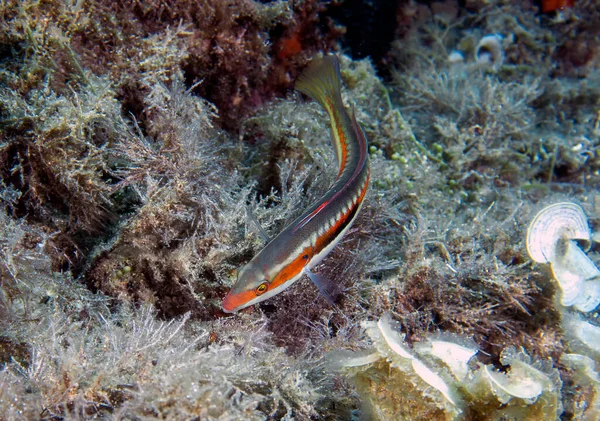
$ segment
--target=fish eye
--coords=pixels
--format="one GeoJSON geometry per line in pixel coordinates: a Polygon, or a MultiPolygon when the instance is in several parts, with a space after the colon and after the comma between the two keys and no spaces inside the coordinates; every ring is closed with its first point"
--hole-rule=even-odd
{"type": "Polygon", "coordinates": [[[268,283],[266,282],[264,282],[260,284],[255,290],[256,295],[261,295],[266,292],[268,288],[268,283]]]}

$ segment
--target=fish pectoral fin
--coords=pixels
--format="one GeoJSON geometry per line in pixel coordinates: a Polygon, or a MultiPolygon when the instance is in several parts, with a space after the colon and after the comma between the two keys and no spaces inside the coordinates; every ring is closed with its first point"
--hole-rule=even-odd
{"type": "Polygon", "coordinates": [[[249,207],[251,206],[246,206],[246,211],[247,217],[250,222],[258,232],[261,238],[265,243],[269,243],[271,240],[270,236],[262,226],[252,211],[253,210],[249,207]]]}
{"type": "Polygon", "coordinates": [[[336,284],[328,278],[313,272],[307,269],[305,272],[311,280],[317,287],[327,302],[331,307],[335,306],[335,302],[339,295],[339,289],[336,284]]]}

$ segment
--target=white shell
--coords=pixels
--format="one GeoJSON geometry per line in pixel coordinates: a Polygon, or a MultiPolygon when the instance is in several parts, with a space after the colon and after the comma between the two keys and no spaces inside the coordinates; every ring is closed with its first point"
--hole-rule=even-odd
{"type": "Polygon", "coordinates": [[[496,393],[500,400],[505,404],[511,397],[515,397],[531,401],[535,401],[539,395],[543,392],[544,388],[542,383],[535,379],[526,375],[509,373],[509,375],[491,370],[487,364],[484,368],[485,373],[491,382],[496,393]]]}
{"type": "Polygon", "coordinates": [[[424,381],[431,386],[439,391],[451,404],[456,405],[457,401],[457,398],[454,393],[451,389],[449,385],[436,373],[419,360],[415,358],[411,361],[414,372],[424,381]]]}
{"type": "Polygon", "coordinates": [[[469,369],[468,364],[471,359],[478,351],[478,349],[473,342],[468,340],[457,337],[453,338],[438,335],[430,338],[424,343],[419,344],[416,348],[421,354],[425,354],[432,355],[439,359],[449,368],[452,373],[459,381],[463,381],[467,376],[469,369]]]}
{"type": "Polygon", "coordinates": [[[570,240],[566,241],[558,240],[563,244],[556,248],[558,250],[551,262],[551,267],[555,279],[557,280],[562,291],[561,304],[565,306],[570,306],[574,305],[580,311],[587,312],[595,309],[600,302],[600,271],[586,254],[578,246],[574,241],[570,240]]]}
{"type": "Polygon", "coordinates": [[[596,279],[595,280],[586,282],[582,293],[576,305],[575,305],[578,310],[584,312],[589,312],[596,309],[600,302],[600,281],[596,279]]]}
{"type": "Polygon", "coordinates": [[[411,352],[406,346],[404,342],[404,336],[397,332],[392,325],[392,320],[389,313],[385,313],[377,324],[382,336],[391,350],[403,358],[409,359],[413,359],[414,357],[411,352]]]}
{"type": "Polygon", "coordinates": [[[590,349],[597,353],[600,353],[600,327],[593,325],[577,316],[568,314],[564,318],[565,331],[570,335],[582,343],[590,349]]]}
{"type": "Polygon", "coordinates": [[[586,356],[578,354],[573,354],[565,353],[560,356],[561,361],[567,365],[572,369],[576,369],[580,370],[590,379],[595,383],[600,384],[600,377],[598,373],[595,369],[596,364],[595,364],[594,360],[586,356]]]}
{"type": "Polygon", "coordinates": [[[448,62],[451,64],[463,63],[465,59],[463,54],[459,51],[455,50],[449,54],[448,58],[448,62]]]}
{"type": "Polygon", "coordinates": [[[510,347],[503,350],[500,356],[500,362],[504,365],[511,367],[507,373],[495,372],[488,364],[484,368],[484,372],[490,381],[490,384],[499,399],[504,403],[508,402],[513,397],[521,398],[528,403],[534,403],[540,395],[546,391],[550,392],[557,390],[558,387],[552,379],[551,374],[540,370],[539,364],[532,364],[531,359],[522,348],[518,349],[510,347]]]}
{"type": "Polygon", "coordinates": [[[590,241],[591,234],[585,213],[579,205],[569,202],[564,202],[551,205],[543,209],[534,218],[530,224],[527,231],[526,245],[528,253],[531,259],[539,263],[549,263],[555,261],[561,239],[590,241]]]}
{"type": "Polygon", "coordinates": [[[504,62],[504,53],[502,43],[503,37],[497,33],[492,35],[488,35],[482,38],[477,45],[475,51],[475,59],[477,63],[481,65],[498,67],[504,62]]]}

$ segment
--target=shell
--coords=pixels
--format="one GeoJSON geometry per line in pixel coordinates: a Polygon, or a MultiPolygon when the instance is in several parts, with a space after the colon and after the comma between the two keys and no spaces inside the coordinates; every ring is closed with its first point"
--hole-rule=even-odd
{"type": "Polygon", "coordinates": [[[547,365],[544,369],[544,364],[540,362],[532,362],[532,358],[527,354],[523,348],[518,349],[511,347],[504,349],[500,356],[500,364],[510,367],[506,373],[494,371],[491,365],[484,366],[484,373],[490,381],[490,385],[500,401],[506,403],[513,397],[519,398],[530,404],[534,403],[542,393],[550,392],[555,394],[560,391],[561,385],[560,377],[555,369],[547,365]]]}
{"type": "Polygon", "coordinates": [[[562,293],[561,304],[565,306],[574,306],[578,311],[587,312],[593,310],[600,304],[600,271],[593,262],[579,246],[575,240],[583,240],[587,248],[591,245],[592,234],[588,224],[586,215],[581,207],[575,203],[565,202],[548,206],[538,213],[528,227],[526,243],[528,253],[533,260],[540,263],[550,263],[554,278],[558,281],[562,293]]]}
{"type": "Polygon", "coordinates": [[[468,363],[479,350],[473,341],[458,336],[442,335],[437,335],[433,335],[426,341],[416,346],[416,350],[423,355],[431,355],[442,361],[446,365],[457,380],[462,381],[466,378],[469,370],[468,363]]]}
{"type": "Polygon", "coordinates": [[[550,263],[555,261],[557,253],[560,253],[560,240],[564,239],[573,240],[584,240],[589,245],[591,238],[591,232],[587,221],[587,217],[580,206],[574,203],[568,202],[561,202],[549,206],[541,210],[534,218],[530,224],[527,231],[526,244],[528,253],[532,260],[539,263],[550,263]]]}
{"type": "MultiPolygon", "coordinates": [[[[567,353],[563,353],[560,358],[561,362],[562,363],[568,366],[573,370],[578,370],[582,372],[586,377],[594,382],[596,386],[600,385],[600,376],[596,369],[596,364],[594,360],[587,356],[579,354],[567,353]]],[[[595,400],[598,401],[598,396],[595,400]]]]}
{"type": "Polygon", "coordinates": [[[458,397],[452,389],[444,379],[421,361],[415,358],[411,361],[414,372],[425,382],[437,390],[445,397],[447,401],[453,405],[456,405],[458,401],[458,397]]]}
{"type": "Polygon", "coordinates": [[[526,400],[530,403],[534,402],[544,389],[543,384],[535,379],[519,373],[520,375],[505,374],[500,372],[493,371],[488,364],[484,368],[484,372],[487,376],[494,391],[502,403],[507,403],[512,396],[526,400]]]}
{"type": "Polygon", "coordinates": [[[391,317],[389,313],[385,313],[377,324],[382,336],[391,350],[393,351],[401,357],[407,359],[413,359],[414,357],[405,344],[404,339],[404,335],[402,335],[393,327],[391,317]]]}
{"type": "MultiPolygon", "coordinates": [[[[580,294],[580,298],[577,303],[576,308],[580,311],[585,312],[589,312],[596,309],[600,302],[600,281],[594,280],[585,282],[584,289],[582,294],[580,294]]],[[[598,271],[598,270],[595,266],[595,270],[598,271]]],[[[597,273],[600,275],[600,272],[597,273]]]]}
{"type": "Polygon", "coordinates": [[[503,37],[498,34],[491,34],[483,37],[476,46],[475,53],[475,59],[478,64],[488,66],[498,67],[504,62],[504,52],[502,43],[503,37]]]}
{"type": "MultiPolygon", "coordinates": [[[[396,329],[389,313],[385,313],[378,322],[377,326],[381,335],[391,350],[398,356],[406,361],[410,361],[414,373],[426,383],[440,392],[449,403],[456,405],[459,400],[452,389],[441,376],[416,357],[407,346],[404,340],[404,335],[401,335],[396,329]]],[[[399,366],[396,364],[392,363],[392,367],[399,366]]]]}
{"type": "Polygon", "coordinates": [[[566,334],[580,342],[588,348],[596,353],[600,353],[600,327],[596,326],[574,314],[566,313],[564,316],[564,327],[566,334]]]}
{"type": "Polygon", "coordinates": [[[595,280],[600,277],[600,272],[593,262],[584,251],[582,251],[574,241],[570,240],[567,241],[559,240],[560,245],[557,252],[551,262],[551,268],[555,279],[557,280],[562,291],[561,304],[565,306],[575,306],[579,311],[587,312],[595,309],[600,303],[600,281],[595,280]]]}
{"type": "Polygon", "coordinates": [[[375,348],[354,352],[336,352],[330,355],[336,369],[349,369],[345,372],[354,379],[358,392],[365,397],[373,408],[374,420],[400,419],[417,419],[413,414],[431,413],[432,409],[443,411],[444,419],[464,420],[465,414],[476,408],[485,408],[491,419],[516,419],[516,414],[522,415],[518,419],[557,419],[563,411],[561,403],[561,382],[558,370],[553,367],[551,360],[534,360],[521,348],[507,348],[500,354],[500,363],[508,368],[505,372],[496,371],[493,366],[472,360],[478,349],[472,339],[444,333],[426,335],[425,341],[410,346],[389,313],[385,313],[379,321],[366,321],[360,322],[375,348]],[[498,406],[496,399],[503,404],[498,406]]]}
{"type": "Polygon", "coordinates": [[[455,64],[462,63],[466,60],[465,59],[464,55],[459,51],[455,50],[450,53],[448,57],[448,62],[451,64],[455,64]]]}

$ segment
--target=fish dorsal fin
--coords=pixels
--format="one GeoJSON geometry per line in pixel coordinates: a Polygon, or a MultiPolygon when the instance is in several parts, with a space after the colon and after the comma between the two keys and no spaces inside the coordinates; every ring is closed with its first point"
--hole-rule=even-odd
{"type": "Polygon", "coordinates": [[[307,224],[315,217],[326,207],[329,202],[330,201],[325,201],[313,211],[309,214],[304,217],[294,228],[294,231],[297,231],[303,227],[307,224]]]}

